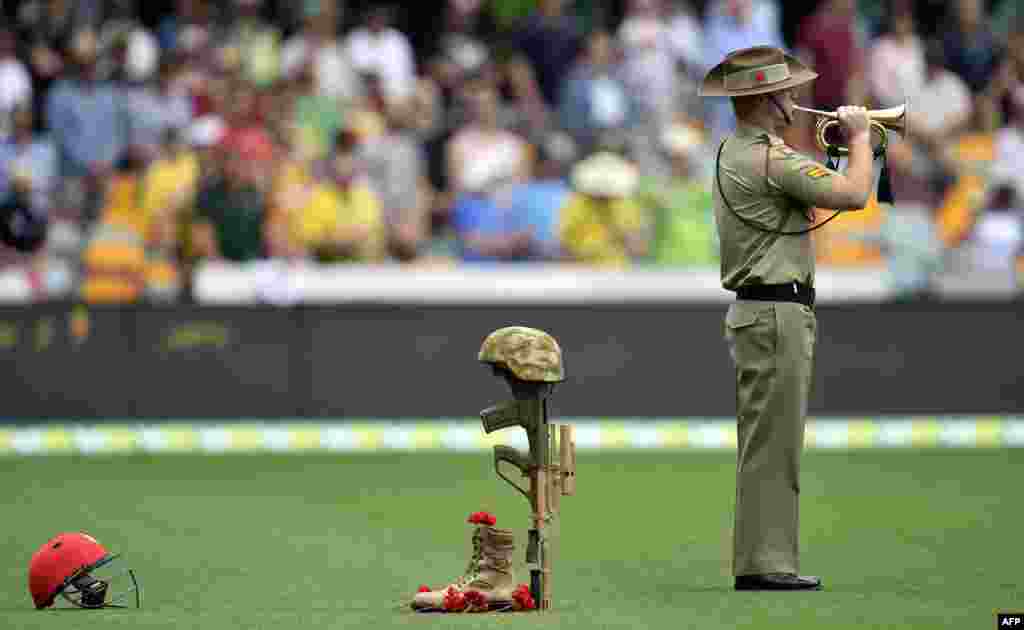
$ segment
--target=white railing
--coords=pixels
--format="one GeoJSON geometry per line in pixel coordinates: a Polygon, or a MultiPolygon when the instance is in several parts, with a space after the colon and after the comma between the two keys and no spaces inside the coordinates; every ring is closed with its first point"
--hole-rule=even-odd
{"type": "MultiPolygon", "coordinates": [[[[194,286],[196,298],[200,304],[344,304],[361,303],[474,304],[505,303],[562,304],[610,304],[634,302],[725,302],[733,299],[733,294],[721,288],[718,268],[609,271],[560,266],[534,265],[470,266],[449,269],[417,269],[398,266],[291,266],[276,261],[241,265],[207,264],[196,271],[194,286]]],[[[872,301],[884,299],[887,293],[884,277],[876,271],[844,270],[820,270],[817,275],[818,296],[821,302],[872,301]]]]}
{"type": "MultiPolygon", "coordinates": [[[[611,304],[645,302],[672,303],[724,303],[734,298],[731,293],[721,288],[718,268],[636,269],[617,271],[544,264],[472,265],[438,268],[420,268],[397,265],[318,265],[302,263],[292,265],[276,260],[244,264],[208,263],[200,266],[194,274],[194,291],[197,303],[210,305],[289,304],[564,304],[611,304]]],[[[892,297],[885,268],[855,269],[819,267],[815,275],[818,303],[881,302],[892,297]]],[[[938,279],[942,300],[982,299],[1006,300],[1023,295],[1016,279],[1007,274],[964,272],[945,274],[938,279]]],[[[32,288],[24,269],[12,268],[0,272],[0,304],[24,304],[32,301],[32,288]]]]}

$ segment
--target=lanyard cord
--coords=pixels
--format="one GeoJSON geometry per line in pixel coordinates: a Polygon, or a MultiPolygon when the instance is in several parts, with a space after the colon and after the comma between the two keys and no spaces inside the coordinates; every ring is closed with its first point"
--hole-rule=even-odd
{"type": "MultiPolygon", "coordinates": [[[[718,189],[723,201],[728,209],[745,224],[762,232],[780,235],[801,235],[806,234],[823,226],[840,215],[842,211],[836,211],[831,217],[820,223],[803,230],[787,231],[766,228],[751,220],[739,214],[733,207],[726,197],[721,184],[720,175],[720,160],[723,148],[727,140],[723,140],[718,149],[715,166],[715,176],[718,189]]],[[[780,227],[785,223],[792,211],[791,209],[787,214],[783,215],[780,221],[780,227]]],[[[766,177],[767,175],[767,155],[766,157],[766,177]]]]}

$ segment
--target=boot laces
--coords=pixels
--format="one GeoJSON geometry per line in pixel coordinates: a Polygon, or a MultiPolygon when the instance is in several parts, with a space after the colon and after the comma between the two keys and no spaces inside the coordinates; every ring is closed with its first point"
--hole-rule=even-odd
{"type": "Polygon", "coordinates": [[[458,590],[463,589],[475,579],[479,573],[480,569],[480,564],[483,559],[483,552],[482,529],[478,527],[474,533],[472,541],[474,550],[471,558],[462,576],[458,577],[452,585],[458,590]]]}

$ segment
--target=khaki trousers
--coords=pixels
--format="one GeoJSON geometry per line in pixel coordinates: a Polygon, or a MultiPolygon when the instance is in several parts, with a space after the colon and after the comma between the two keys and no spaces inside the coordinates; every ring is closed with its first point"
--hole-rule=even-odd
{"type": "Polygon", "coordinates": [[[799,476],[817,329],[816,317],[812,309],[796,303],[740,300],[730,305],[725,322],[725,336],[735,368],[737,391],[737,421],[738,441],[733,563],[734,575],[777,573],[799,573],[799,476]]]}

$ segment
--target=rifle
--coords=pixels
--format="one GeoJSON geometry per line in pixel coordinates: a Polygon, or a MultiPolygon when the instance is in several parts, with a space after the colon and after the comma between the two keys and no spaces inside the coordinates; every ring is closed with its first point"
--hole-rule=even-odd
{"type": "Polygon", "coordinates": [[[572,496],[575,491],[575,445],[572,425],[558,425],[559,433],[552,432],[547,413],[547,399],[552,390],[551,384],[526,382],[506,374],[506,379],[517,399],[486,408],[480,415],[485,433],[518,426],[526,430],[529,446],[529,454],[505,445],[494,446],[494,464],[497,475],[523,495],[530,504],[532,528],[529,533],[525,562],[530,566],[530,589],[539,611],[551,608],[552,570],[548,531],[560,508],[560,496],[572,496]],[[505,474],[500,466],[503,462],[517,468],[523,477],[529,478],[529,487],[524,487],[505,474]],[[558,463],[552,461],[552,454],[558,452],[558,463]]]}

